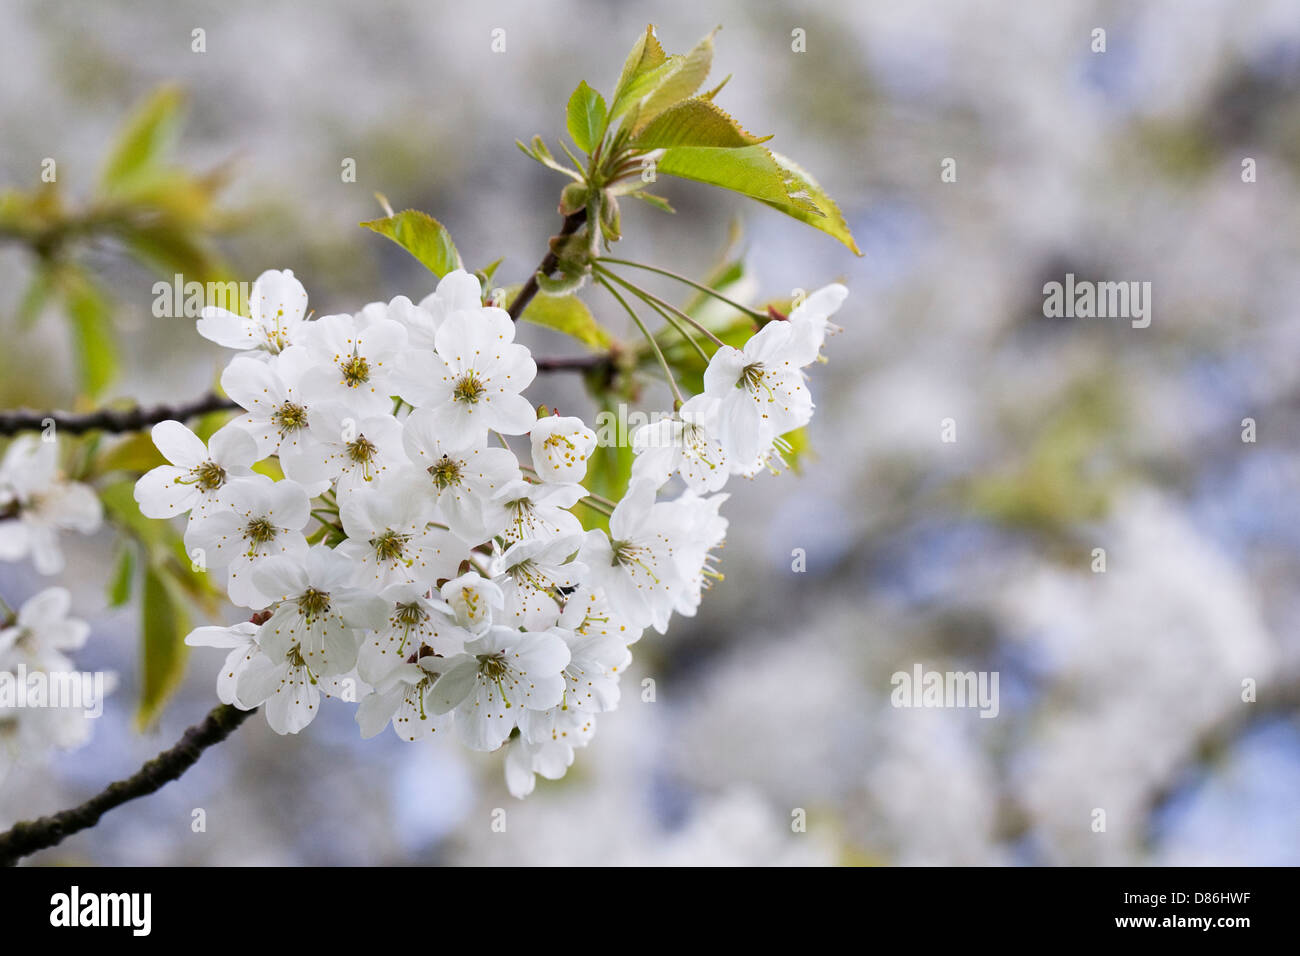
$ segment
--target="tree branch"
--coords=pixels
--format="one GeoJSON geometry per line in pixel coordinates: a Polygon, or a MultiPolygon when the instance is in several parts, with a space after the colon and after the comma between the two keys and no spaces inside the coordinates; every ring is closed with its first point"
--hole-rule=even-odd
{"type": "Polygon", "coordinates": [[[11,866],[24,856],[59,843],[69,835],[95,825],[104,813],[131,800],[151,794],[180,776],[195,763],[206,749],[224,740],[256,710],[244,711],[223,703],[212,710],[202,722],[187,729],[177,744],[146,763],[131,777],[111,784],[100,793],[80,806],[31,821],[19,822],[0,836],[0,865],[11,866]]]}
{"type": "Polygon", "coordinates": [[[42,430],[51,419],[56,430],[77,434],[93,431],[124,432],[141,430],[164,420],[182,421],[211,412],[239,409],[238,405],[231,400],[215,394],[208,394],[200,399],[177,406],[138,407],[121,410],[106,409],[84,414],[22,410],[0,413],[0,435],[12,435],[23,431],[42,430]]]}
{"type": "MultiPolygon", "coordinates": [[[[537,272],[550,276],[558,266],[558,258],[553,248],[543,259],[534,273],[530,275],[509,307],[508,312],[512,319],[517,321],[528,304],[535,296],[539,289],[536,277],[537,272]]],[[[564,239],[576,232],[586,221],[587,217],[586,210],[582,209],[565,217],[561,230],[554,239],[564,239]]]]}
{"type": "Polygon", "coordinates": [[[614,356],[612,352],[602,352],[597,354],[558,358],[540,358],[535,360],[537,368],[539,373],[552,373],[566,371],[584,372],[604,366],[613,362],[614,356]]]}
{"type": "MultiPolygon", "coordinates": [[[[80,414],[22,409],[0,413],[0,436],[9,436],[25,431],[41,431],[52,421],[56,431],[78,434],[94,431],[120,433],[142,430],[164,420],[184,421],[210,412],[240,410],[240,405],[229,399],[213,393],[188,403],[174,406],[138,407],[119,410],[107,409],[80,414]]],[[[613,353],[606,352],[583,356],[535,359],[539,374],[570,371],[583,372],[612,363],[613,353]]]]}

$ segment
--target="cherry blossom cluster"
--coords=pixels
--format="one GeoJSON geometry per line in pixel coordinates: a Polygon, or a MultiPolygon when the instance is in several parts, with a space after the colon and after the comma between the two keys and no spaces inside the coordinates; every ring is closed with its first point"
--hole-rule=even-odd
{"type": "Polygon", "coordinates": [[[222,388],[245,412],[204,441],[179,422],[158,423],[152,437],[168,463],[145,474],[135,488],[141,512],[157,519],[188,514],[184,543],[198,566],[224,573],[230,601],[253,612],[243,624],[195,629],[187,643],[229,650],[216,686],[220,700],[244,709],[261,706],[272,729],[295,734],[314,720],[323,696],[359,702],[355,717],[366,738],[389,728],[406,741],[452,732],[470,749],[490,752],[508,744],[505,779],[517,797],[532,791],[535,774],[558,779],[594,733],[596,715],[615,708],[632,645],[648,626],[664,633],[673,614],[693,615],[715,572],[711,556],[726,534],[720,491],[730,475],[780,467],[781,436],[809,422],[813,406],[802,369],[815,361],[845,289],[833,284],[810,296],[786,318],[769,322],[740,349],[721,346],[707,367],[704,392],[685,402],[676,414],[635,431],[633,476],[623,500],[601,505],[582,486],[598,437],[580,418],[539,414],[523,395],[538,370],[507,312],[485,304],[477,277],[452,271],[418,304],[402,296],[355,313],[309,318],[306,291],[290,271],[267,271],[254,283],[248,317],[209,307],[197,322],[200,335],[237,352],[221,375],[222,388]],[[574,509],[609,507],[608,530],[585,530],[574,509]],[[510,441],[528,445],[521,461],[510,441]]]}
{"type": "MultiPolygon", "coordinates": [[[[84,646],[90,630],[88,623],[68,616],[71,596],[63,587],[49,587],[32,596],[14,612],[0,614],[0,779],[22,754],[40,753],[50,748],[74,749],[88,741],[92,730],[86,709],[97,703],[79,692],[88,688],[67,654],[84,646]],[[76,707],[49,691],[51,687],[71,688],[71,681],[78,681],[76,707]]],[[[100,689],[106,693],[116,683],[114,675],[102,675],[100,689]]]]}
{"type": "MultiPolygon", "coordinates": [[[[53,705],[50,701],[19,706],[3,690],[40,679],[42,675],[59,675],[61,680],[71,679],[73,665],[65,653],[83,646],[90,628],[84,622],[67,617],[71,595],[64,588],[52,587],[35,594],[14,612],[0,602],[0,748],[0,776],[23,754],[41,753],[50,748],[73,749],[88,741],[92,728],[81,709],[53,705]]],[[[91,486],[68,479],[60,467],[58,444],[53,430],[45,435],[21,435],[11,442],[0,462],[0,561],[30,560],[38,572],[49,576],[63,571],[66,561],[58,539],[61,532],[94,533],[102,523],[102,505],[91,486]]]]}

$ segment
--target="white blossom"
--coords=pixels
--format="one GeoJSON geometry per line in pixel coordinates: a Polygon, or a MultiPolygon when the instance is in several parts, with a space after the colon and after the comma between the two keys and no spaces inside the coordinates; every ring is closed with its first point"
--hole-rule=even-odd
{"type": "Polygon", "coordinates": [[[547,416],[537,419],[530,432],[532,463],[538,477],[545,482],[580,482],[585,477],[589,458],[597,446],[597,434],[578,417],[547,416]]]}
{"type": "Polygon", "coordinates": [[[309,430],[313,443],[298,456],[297,469],[314,478],[333,479],[340,499],[409,463],[402,444],[403,426],[390,414],[384,413],[363,417],[353,417],[356,413],[343,402],[331,401],[313,405],[308,414],[309,430]]]}
{"type": "Polygon", "coordinates": [[[507,519],[503,506],[495,499],[499,491],[521,476],[517,461],[508,449],[475,445],[459,447],[445,443],[429,410],[416,410],[404,422],[403,441],[408,457],[415,467],[406,478],[418,494],[429,497],[436,506],[436,517],[468,543],[481,543],[504,527],[507,519]]]}
{"type": "Polygon", "coordinates": [[[199,334],[224,347],[265,353],[276,354],[288,346],[295,331],[303,323],[307,306],[307,292],[290,270],[279,271],[269,270],[260,275],[253,285],[248,306],[250,314],[247,318],[219,307],[204,307],[196,324],[199,334]]]}
{"type": "Polygon", "coordinates": [[[527,348],[513,342],[515,330],[511,317],[502,309],[486,307],[474,312],[459,311],[449,314],[436,331],[436,351],[411,350],[403,355],[397,377],[402,398],[425,411],[436,432],[452,447],[465,447],[484,442],[491,432],[509,435],[527,433],[537,417],[534,407],[520,394],[536,376],[536,365],[527,348]]]}
{"type": "Polygon", "coordinates": [[[678,473],[689,488],[697,492],[717,491],[725,485],[729,475],[729,463],[727,455],[715,434],[721,403],[713,396],[702,394],[693,397],[683,404],[675,416],[640,426],[631,436],[633,449],[636,454],[632,470],[632,479],[650,481],[658,488],[668,481],[673,473],[678,473]]]}
{"type": "Polygon", "coordinates": [[[0,560],[18,561],[30,554],[37,572],[48,575],[63,571],[64,559],[57,534],[68,529],[89,535],[99,528],[102,518],[102,505],[93,490],[85,484],[66,480],[59,467],[57,443],[43,441],[32,435],[23,435],[13,440],[0,463],[0,560]]]}
{"type": "Polygon", "coordinates": [[[454,712],[458,734],[464,744],[474,750],[494,750],[506,741],[523,711],[544,710],[558,704],[566,688],[562,671],[570,655],[565,642],[553,632],[526,632],[503,626],[493,626],[486,634],[466,645],[466,652],[449,659],[431,691],[431,706],[436,713],[454,712]]]}
{"type": "Polygon", "coordinates": [[[439,656],[428,654],[411,663],[402,663],[388,673],[369,695],[359,703],[356,718],[363,738],[373,737],[390,725],[397,736],[410,742],[435,734],[451,725],[454,718],[450,712],[436,713],[432,707],[431,694],[445,661],[439,656]]]}
{"type": "Polygon", "coordinates": [[[461,627],[479,637],[504,611],[504,594],[498,584],[476,572],[470,572],[443,583],[439,592],[445,612],[461,627]]]}
{"type": "Polygon", "coordinates": [[[249,622],[242,622],[231,626],[205,626],[193,629],[185,640],[186,645],[229,649],[228,654],[218,675],[216,686],[218,698],[224,703],[250,709],[239,701],[236,691],[239,677],[261,651],[257,639],[260,626],[249,622]]]}
{"type": "Polygon", "coordinates": [[[355,581],[358,585],[378,591],[392,584],[417,583],[427,588],[437,580],[453,576],[468,552],[466,547],[457,536],[431,522],[433,507],[427,499],[404,493],[406,489],[394,483],[380,484],[360,490],[340,503],[340,516],[347,539],[338,545],[336,551],[354,562],[355,581]]]}
{"type": "Polygon", "coordinates": [[[458,311],[476,311],[482,307],[480,284],[476,278],[462,270],[455,270],[442,277],[435,291],[414,305],[404,296],[398,296],[387,304],[387,317],[399,322],[407,328],[409,345],[414,349],[436,350],[436,332],[448,315],[458,311]]]}
{"type": "Polygon", "coordinates": [[[79,650],[86,642],[91,627],[85,622],[68,616],[71,600],[70,593],[63,587],[52,587],[40,591],[22,604],[10,623],[0,629],[0,670],[12,670],[19,662],[30,670],[55,671],[69,670],[73,665],[66,652],[79,650]]]}
{"type": "Polygon", "coordinates": [[[168,420],[155,424],[151,433],[154,444],[170,464],[156,467],[140,478],[134,489],[134,497],[145,517],[166,518],[196,510],[201,513],[207,510],[231,484],[252,476],[251,467],[258,458],[257,442],[249,433],[235,424],[227,425],[214,433],[207,444],[180,422],[168,420]]]}
{"type": "Polygon", "coordinates": [[[636,627],[653,626],[660,634],[666,631],[672,611],[685,581],[674,550],[685,544],[685,535],[678,519],[667,503],[656,503],[653,483],[633,482],[627,493],[614,510],[609,522],[610,532],[589,531],[584,537],[579,557],[588,570],[591,583],[604,590],[611,604],[636,627]]]}
{"type": "Polygon", "coordinates": [[[288,346],[269,362],[241,356],[230,361],[221,378],[222,387],[229,397],[246,410],[247,414],[234,420],[234,424],[248,432],[256,442],[258,457],[277,455],[285,475],[303,485],[314,495],[329,487],[330,474],[317,453],[318,440],[310,431],[308,414],[312,407],[302,389],[303,377],[314,367],[309,354],[303,346],[288,346]]]}
{"type": "Polygon", "coordinates": [[[494,559],[492,567],[493,577],[501,587],[505,605],[503,619],[530,630],[541,630],[552,626],[559,617],[560,609],[557,599],[562,590],[578,586],[587,571],[586,566],[576,559],[583,537],[576,535],[520,541],[512,545],[494,559]]]}
{"type": "Polygon", "coordinates": [[[308,548],[303,532],[310,516],[310,502],[304,488],[288,479],[275,482],[263,475],[255,474],[230,486],[207,512],[192,517],[184,536],[185,545],[191,556],[197,556],[207,568],[228,568],[228,592],[232,602],[244,607],[259,608],[271,603],[272,596],[259,590],[251,570],[261,560],[276,554],[301,558],[308,548]]]}
{"type": "Polygon", "coordinates": [[[277,556],[266,559],[253,571],[257,586],[263,593],[279,595],[274,610],[259,631],[260,650],[237,676],[235,694],[242,706],[264,705],[268,723],[278,734],[297,733],[311,722],[318,711],[320,695],[338,684],[327,680],[348,673],[356,664],[360,631],[383,627],[387,608],[381,597],[349,585],[352,570],[349,560],[325,547],[312,547],[303,558],[277,556]]]}
{"type": "Polygon", "coordinates": [[[839,332],[839,327],[830,322],[829,318],[836,313],[847,297],[848,291],[842,284],[834,283],[812,292],[791,312],[787,320],[793,331],[791,338],[793,361],[802,368],[818,360],[823,343],[828,333],[839,332]]]}
{"type": "Polygon", "coordinates": [[[578,483],[540,483],[523,480],[514,480],[505,485],[496,495],[495,502],[505,513],[505,525],[500,533],[508,541],[513,542],[530,539],[580,534],[583,529],[578,519],[569,509],[588,494],[586,489],[578,483]]]}
{"type": "Polygon", "coordinates": [[[705,394],[717,400],[717,436],[728,457],[738,464],[749,465],[778,437],[807,423],[812,416],[813,404],[801,371],[801,345],[795,341],[795,331],[788,322],[771,321],[739,349],[721,345],[710,361],[704,375],[705,394]]]}
{"type": "MultiPolygon", "coordinates": [[[[535,774],[551,780],[561,779],[575,760],[575,749],[586,745],[595,734],[595,716],[575,710],[566,712],[557,720],[550,721],[551,732],[537,742],[522,733],[510,740],[504,763],[505,780],[510,793],[518,799],[527,796],[535,789],[535,774]]],[[[538,712],[526,711],[528,717],[538,712]]]]}
{"type": "Polygon", "coordinates": [[[293,345],[304,345],[314,366],[303,375],[302,388],[304,396],[308,402],[338,401],[347,404],[357,418],[375,416],[391,411],[396,363],[406,346],[406,329],[389,318],[370,319],[363,316],[336,314],[301,324],[295,331],[293,345]]]}
{"type": "Polygon", "coordinates": [[[429,653],[446,657],[463,652],[465,643],[474,637],[446,613],[446,606],[427,597],[427,587],[411,584],[393,584],[379,593],[388,610],[388,617],[384,625],[366,632],[359,647],[357,669],[362,679],[377,687],[391,672],[410,659],[429,653]]]}

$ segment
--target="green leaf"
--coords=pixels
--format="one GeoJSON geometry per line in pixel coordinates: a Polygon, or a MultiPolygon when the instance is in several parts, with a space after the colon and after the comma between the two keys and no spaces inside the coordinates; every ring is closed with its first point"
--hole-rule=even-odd
{"type": "Polygon", "coordinates": [[[107,594],[109,607],[121,607],[130,599],[135,569],[136,549],[129,541],[122,541],[118,549],[118,554],[113,574],[110,579],[107,594]]]}
{"type": "Polygon", "coordinates": [[[151,560],[164,554],[171,538],[180,538],[168,522],[148,519],[140,511],[134,499],[135,479],[110,483],[99,491],[99,497],[109,520],[139,541],[146,550],[146,558],[151,560]]]}
{"type": "Polygon", "coordinates": [[[551,153],[540,136],[535,136],[530,147],[517,139],[515,144],[523,153],[546,167],[563,174],[579,182],[583,181],[582,174],[559,163],[551,153]]]}
{"type": "Polygon", "coordinates": [[[462,268],[461,258],[446,228],[434,218],[420,211],[408,209],[385,218],[362,222],[360,225],[388,238],[404,248],[434,274],[440,278],[449,272],[462,268]]]}
{"type": "Polygon", "coordinates": [[[184,97],[178,87],[165,86],[155,91],[134,111],[109,156],[101,176],[101,184],[105,191],[120,191],[137,185],[156,170],[179,125],[184,97]]]}
{"type": "Polygon", "coordinates": [[[226,596],[219,588],[215,581],[216,576],[209,571],[194,571],[191,557],[187,552],[183,538],[177,534],[170,543],[170,555],[159,565],[160,571],[185,595],[200,603],[203,608],[210,613],[215,613],[226,596]]]}
{"type": "Polygon", "coordinates": [[[120,232],[123,242],[138,261],[164,276],[179,274],[198,282],[234,281],[234,277],[226,271],[216,256],[201,239],[184,226],[164,221],[148,225],[124,227],[120,232]]]}
{"type": "Polygon", "coordinates": [[[82,391],[89,397],[98,397],[117,375],[119,368],[118,352],[113,333],[111,308],[97,288],[82,273],[65,271],[63,275],[63,287],[67,302],[73,342],[73,348],[82,391]]]}
{"type": "Polygon", "coordinates": [[[30,328],[40,317],[49,299],[54,287],[54,269],[41,265],[36,271],[26,289],[18,305],[17,318],[19,327],[24,330],[30,328]]]}
{"type": "Polygon", "coordinates": [[[663,112],[691,96],[701,87],[711,68],[714,50],[713,40],[720,26],[707,35],[688,53],[676,61],[677,67],[663,78],[642,103],[637,115],[637,125],[642,126],[653,120],[663,112]]]}
{"type": "Polygon", "coordinates": [[[93,472],[99,476],[117,471],[125,471],[135,473],[143,473],[157,466],[168,464],[167,460],[157,449],[153,442],[149,431],[141,431],[133,434],[101,452],[95,460],[93,472]]]}
{"type": "Polygon", "coordinates": [[[657,172],[725,188],[764,201],[780,205],[791,203],[782,170],[765,147],[756,145],[737,148],[694,146],[683,146],[667,149],[656,164],[657,172]]]}
{"type": "Polygon", "coordinates": [[[712,89],[700,95],[700,98],[707,100],[713,100],[721,90],[725,87],[732,77],[732,74],[728,74],[719,84],[712,89]]]}
{"type": "MultiPolygon", "coordinates": [[[[597,350],[608,350],[613,343],[613,337],[597,321],[585,303],[574,295],[553,296],[540,291],[524,310],[520,319],[564,333],[597,350]]],[[[507,291],[506,300],[512,302],[519,291],[520,286],[512,286],[507,291]]]]}
{"type": "Polygon", "coordinates": [[[675,213],[675,209],[670,204],[667,200],[659,196],[643,192],[639,190],[630,194],[633,198],[638,199],[648,204],[661,211],[668,213],[675,213]]]}
{"type": "Polygon", "coordinates": [[[756,137],[744,130],[732,117],[708,100],[692,99],[680,103],[662,113],[633,138],[631,145],[645,150],[676,147],[712,147],[739,148],[764,142],[772,137],[756,137]]]}
{"type": "Polygon", "coordinates": [[[141,692],[136,718],[137,726],[144,727],[153,723],[166,701],[178,685],[183,674],[187,648],[183,641],[189,629],[189,615],[184,603],[175,592],[174,588],[157,568],[150,566],[145,569],[141,609],[142,622],[141,641],[141,692]]]}
{"type": "Polygon", "coordinates": [[[654,25],[648,25],[644,33],[638,39],[626,60],[614,92],[610,112],[611,116],[620,115],[631,86],[649,73],[661,67],[665,62],[666,58],[662,48],[654,34],[654,25]]]}
{"type": "Polygon", "coordinates": [[[751,197],[834,237],[857,254],[861,254],[839,209],[813,177],[791,160],[759,144],[732,149],[702,146],[682,146],[666,149],[657,163],[658,172],[726,188],[751,197]]]}
{"type": "Polygon", "coordinates": [[[478,271],[476,274],[484,288],[489,288],[497,270],[504,260],[504,257],[499,257],[478,271]]]}
{"type": "Polygon", "coordinates": [[[570,136],[583,151],[590,154],[600,142],[604,135],[607,121],[607,111],[605,101],[599,93],[587,85],[584,80],[574,91],[569,100],[567,108],[567,126],[570,136]]]}
{"type": "Polygon", "coordinates": [[[683,58],[680,54],[670,57],[664,62],[634,78],[620,97],[613,103],[609,114],[611,119],[627,117],[622,127],[635,127],[642,106],[656,90],[680,69],[683,58]]]}
{"type": "Polygon", "coordinates": [[[772,204],[781,211],[834,237],[858,255],[862,255],[838,206],[810,174],[788,158],[776,152],[771,152],[773,159],[783,170],[787,178],[787,188],[792,198],[805,198],[813,203],[820,214],[814,213],[800,205],[791,206],[772,204]]]}

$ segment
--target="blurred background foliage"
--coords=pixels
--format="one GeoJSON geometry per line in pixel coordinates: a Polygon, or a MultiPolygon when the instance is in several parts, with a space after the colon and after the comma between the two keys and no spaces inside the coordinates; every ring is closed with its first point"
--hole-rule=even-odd
{"type": "MultiPolygon", "coordinates": [[[[151,6],[8,1],[0,5],[0,239],[0,255],[1,403],[39,407],[180,400],[209,390],[223,358],[183,320],[152,317],[153,282],[172,273],[250,279],[265,268],[293,268],[319,315],[433,287],[418,262],[355,224],[381,216],[373,193],[439,218],[470,269],[503,257],[493,282],[522,284],[556,230],[559,177],[522,157],[513,142],[563,134],[570,92],[581,79],[607,93],[647,19],[670,49],[685,49],[720,23],[713,83],[730,73],[725,108],[819,176],[865,255],[737,196],[664,177],[655,187],[678,213],[626,202],[617,254],[702,278],[716,265],[732,296],[758,304],[842,278],[852,293],[812,384],[818,408],[801,474],[734,487],[724,572],[697,618],[639,643],[624,700],[566,778],[519,804],[504,795],[498,758],[359,738],[345,707],[324,714],[301,739],[280,739],[255,721],[167,790],[42,856],[43,862],[328,863],[431,862],[1300,863],[1299,629],[1300,511],[1297,214],[1300,210],[1300,25],[1291,2],[1140,2],[836,4],[553,3],[179,3],[151,6]],[[1065,275],[1153,283],[1153,324],[1042,317],[1042,285],[1065,275]],[[891,673],[926,668],[1000,672],[1001,714],[890,707],[891,673]],[[493,806],[509,808],[508,833],[488,830],[493,806]],[[808,811],[809,833],[790,833],[792,809],[808,811]],[[208,810],[208,832],[190,832],[193,807],[208,810]],[[43,159],[57,161],[58,184],[40,183],[43,159]],[[940,162],[956,159],[957,182],[940,182],[940,162]],[[1258,442],[1242,443],[1242,419],[1257,421],[1258,442]],[[1241,702],[1242,680],[1258,682],[1258,702],[1241,702]],[[1095,547],[1107,549],[1106,573],[1090,570],[1095,547]],[[1093,809],[1107,810],[1107,832],[1091,831],[1093,809]],[[1090,50],[1096,27],[1108,31],[1105,54],[1090,50]],[[1256,161],[1258,182],[1241,181],[1245,157],[1256,161]],[[792,52],[792,30],[806,31],[806,53],[792,52]],[[636,692],[653,677],[654,704],[636,692]],[[949,417],[958,441],[939,441],[949,417]]],[[[94,630],[83,665],[120,670],[123,683],[87,749],[0,781],[0,818],[73,803],[152,755],[211,705],[215,654],[137,673],[138,603],[109,607],[122,574],[144,581],[153,615],[184,605],[197,625],[229,616],[169,573],[168,543],[139,540],[129,559],[108,532],[78,549],[64,578],[94,630]],[[139,734],[136,703],[171,683],[179,695],[139,734]]],[[[580,378],[540,382],[533,397],[564,413],[593,414],[580,378]]],[[[520,334],[539,355],[582,354],[587,347],[532,325],[520,334]]],[[[23,566],[0,566],[2,593],[19,599],[44,584],[23,566]]],[[[620,339],[632,339],[608,297],[584,293],[594,317],[620,339]]],[[[666,409],[667,391],[647,385],[637,399],[666,409]]],[[[683,303],[673,284],[646,277],[649,288],[683,303]]]]}

